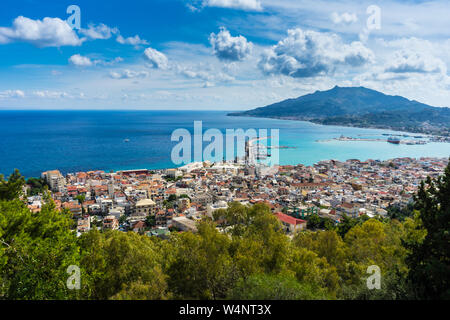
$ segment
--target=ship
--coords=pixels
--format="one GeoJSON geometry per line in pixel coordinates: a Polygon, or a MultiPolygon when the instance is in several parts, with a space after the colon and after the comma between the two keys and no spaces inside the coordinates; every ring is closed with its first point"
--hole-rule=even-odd
{"type": "Polygon", "coordinates": [[[387,140],[388,143],[396,144],[400,144],[400,139],[392,136],[390,136],[387,140]]]}

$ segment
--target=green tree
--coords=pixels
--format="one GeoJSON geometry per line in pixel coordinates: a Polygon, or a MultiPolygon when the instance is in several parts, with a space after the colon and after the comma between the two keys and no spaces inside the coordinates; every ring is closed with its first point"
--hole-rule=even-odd
{"type": "Polygon", "coordinates": [[[93,299],[102,299],[119,298],[124,299],[136,297],[143,298],[147,294],[147,298],[162,299],[168,297],[167,277],[161,273],[161,263],[162,257],[157,247],[150,237],[131,232],[109,231],[101,233],[97,230],[93,230],[79,237],[79,243],[81,251],[81,257],[80,266],[84,275],[82,285],[82,293],[84,298],[93,299]]]}
{"type": "Polygon", "coordinates": [[[9,176],[7,181],[5,180],[3,175],[0,173],[0,200],[13,200],[19,198],[22,192],[22,188],[25,183],[25,178],[20,174],[19,170],[15,169],[13,173],[9,176]]]}
{"type": "Polygon", "coordinates": [[[47,202],[39,213],[32,213],[20,200],[6,201],[0,201],[0,261],[2,261],[0,268],[3,295],[8,299],[72,299],[78,296],[76,290],[72,291],[67,288],[66,281],[68,277],[67,268],[71,265],[79,265],[79,252],[76,243],[76,236],[69,228],[74,224],[69,213],[56,211],[53,202],[47,198],[47,202]]]}
{"type": "Polygon", "coordinates": [[[415,198],[415,207],[419,212],[419,217],[421,221],[421,226],[426,230],[426,234],[423,240],[405,242],[405,247],[411,251],[407,259],[407,263],[410,269],[409,277],[414,287],[415,293],[419,299],[450,299],[450,185],[450,162],[445,170],[445,174],[435,179],[427,178],[426,182],[422,182],[415,198]]]}
{"type": "Polygon", "coordinates": [[[212,223],[206,221],[198,224],[198,234],[187,232],[178,234],[171,238],[171,242],[175,253],[173,261],[168,268],[167,272],[169,276],[169,286],[173,291],[176,298],[201,299],[218,299],[225,298],[235,279],[233,279],[233,266],[229,251],[231,240],[226,234],[220,234],[212,223]]]}
{"type": "Polygon", "coordinates": [[[48,190],[48,185],[46,181],[42,178],[34,178],[32,177],[28,179],[26,183],[30,188],[28,194],[28,195],[33,196],[40,194],[42,194],[48,190]]]}
{"type": "Polygon", "coordinates": [[[307,284],[301,283],[291,274],[287,273],[288,274],[257,274],[253,275],[247,279],[240,280],[230,293],[228,297],[229,299],[238,300],[300,300],[323,299],[327,297],[323,290],[316,290],[307,284]]]}
{"type": "Polygon", "coordinates": [[[74,198],[79,201],[80,204],[83,204],[85,202],[86,198],[87,197],[83,194],[79,194],[81,195],[78,195],[74,198]]]}

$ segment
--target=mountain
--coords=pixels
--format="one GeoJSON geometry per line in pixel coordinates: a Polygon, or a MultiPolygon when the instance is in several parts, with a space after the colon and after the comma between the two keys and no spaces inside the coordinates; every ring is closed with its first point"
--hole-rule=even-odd
{"type": "Polygon", "coordinates": [[[332,90],[318,91],[293,99],[288,99],[277,103],[247,111],[229,113],[228,116],[246,116],[310,121],[318,124],[384,128],[416,132],[448,134],[450,127],[450,108],[442,108],[430,106],[416,101],[409,100],[403,97],[387,95],[377,91],[362,87],[341,87],[335,86],[332,90]]]}

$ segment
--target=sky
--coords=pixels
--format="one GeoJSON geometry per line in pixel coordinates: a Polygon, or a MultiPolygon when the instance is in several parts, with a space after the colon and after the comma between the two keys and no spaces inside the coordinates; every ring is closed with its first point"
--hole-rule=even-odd
{"type": "Polygon", "coordinates": [[[0,11],[0,109],[91,109],[244,110],[339,86],[362,86],[436,106],[450,107],[450,79],[448,69],[450,58],[450,2],[446,0],[337,0],[128,0],[88,1],[2,0],[0,11]],[[80,11],[68,10],[74,4],[80,11]]]}

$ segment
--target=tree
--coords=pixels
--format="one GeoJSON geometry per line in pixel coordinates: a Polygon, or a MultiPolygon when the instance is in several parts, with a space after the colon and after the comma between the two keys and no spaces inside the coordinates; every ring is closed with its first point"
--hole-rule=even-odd
{"type": "Polygon", "coordinates": [[[228,298],[234,300],[299,300],[326,299],[326,294],[322,291],[313,289],[310,285],[300,283],[291,273],[274,275],[270,274],[257,274],[253,275],[247,279],[240,280],[230,293],[228,298]]]}
{"type": "Polygon", "coordinates": [[[148,228],[152,228],[156,226],[156,219],[154,215],[149,215],[147,216],[145,221],[148,228]]]}
{"type": "Polygon", "coordinates": [[[229,254],[229,249],[231,241],[227,235],[219,233],[212,222],[205,221],[198,224],[198,233],[194,234],[189,232],[178,234],[171,239],[175,255],[172,263],[168,266],[169,284],[176,297],[195,299],[216,299],[225,298],[235,279],[233,279],[233,267],[231,258],[229,254]]]}
{"type": "Polygon", "coordinates": [[[53,202],[47,198],[47,202],[39,213],[32,213],[20,200],[0,201],[0,262],[0,274],[3,286],[3,295],[8,299],[72,299],[77,297],[77,290],[72,291],[67,288],[66,281],[68,277],[67,268],[71,265],[79,265],[79,254],[75,234],[69,230],[73,223],[69,213],[56,211],[53,202]]]}
{"type": "Polygon", "coordinates": [[[0,200],[13,200],[19,198],[22,192],[22,188],[25,183],[25,178],[20,174],[19,170],[15,169],[13,173],[9,176],[7,181],[5,180],[3,175],[0,173],[0,200]]]}
{"type": "Polygon", "coordinates": [[[326,293],[330,299],[336,297],[336,293],[339,288],[339,277],[335,267],[329,265],[325,258],[321,258],[314,252],[307,249],[292,247],[291,249],[288,269],[293,271],[297,279],[300,283],[309,285],[313,289],[318,292],[326,293]]]}
{"type": "Polygon", "coordinates": [[[162,257],[159,250],[150,237],[132,232],[109,231],[101,233],[96,229],[82,235],[78,241],[81,251],[81,257],[80,266],[83,273],[82,292],[84,298],[93,299],[106,299],[115,298],[126,299],[137,298],[141,299],[145,298],[162,299],[168,297],[167,277],[162,273],[161,263],[162,257]]]}
{"type": "Polygon", "coordinates": [[[83,194],[79,194],[81,195],[78,195],[74,198],[78,200],[80,204],[83,204],[85,202],[86,196],[83,194]]]}
{"type": "Polygon", "coordinates": [[[410,250],[407,261],[410,270],[409,274],[409,278],[413,284],[416,296],[420,299],[450,299],[450,191],[450,162],[445,171],[444,175],[435,179],[427,178],[425,182],[422,182],[415,198],[415,207],[419,212],[419,217],[422,227],[426,230],[426,234],[423,240],[405,242],[405,247],[410,250]]]}
{"type": "Polygon", "coordinates": [[[36,196],[34,195],[43,194],[47,189],[48,191],[48,185],[44,178],[34,178],[32,177],[27,180],[26,184],[30,187],[29,192],[28,194],[31,196],[36,196]]]}

